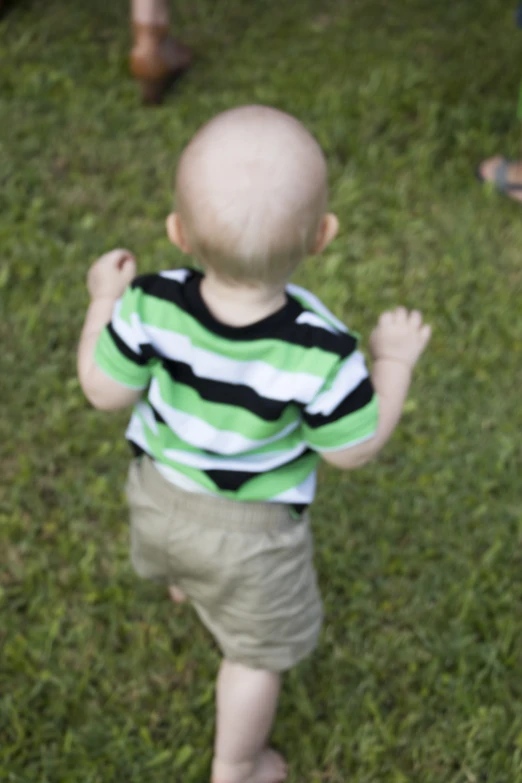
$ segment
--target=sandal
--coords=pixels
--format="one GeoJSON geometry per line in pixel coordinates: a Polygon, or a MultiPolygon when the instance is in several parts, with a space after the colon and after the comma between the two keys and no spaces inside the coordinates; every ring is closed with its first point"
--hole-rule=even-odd
{"type": "Polygon", "coordinates": [[[166,26],[134,24],[134,40],[135,44],[130,57],[130,68],[133,75],[141,84],[143,103],[150,105],[161,103],[166,92],[189,67],[192,60],[192,53],[188,48],[168,35],[168,30],[166,26]]]}
{"type": "Polygon", "coordinates": [[[480,182],[485,184],[489,182],[493,185],[497,191],[508,196],[512,193],[522,191],[522,183],[509,182],[508,175],[509,167],[517,161],[511,161],[502,157],[495,171],[493,180],[487,180],[482,174],[479,167],[475,171],[477,178],[480,182]]]}

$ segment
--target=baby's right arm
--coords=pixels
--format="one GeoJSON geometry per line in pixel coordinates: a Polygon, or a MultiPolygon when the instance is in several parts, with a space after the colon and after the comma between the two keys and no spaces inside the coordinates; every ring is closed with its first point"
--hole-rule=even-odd
{"type": "Polygon", "coordinates": [[[370,339],[370,347],[374,360],[373,370],[371,375],[373,386],[379,402],[379,416],[377,429],[372,438],[363,443],[345,449],[320,453],[322,458],[329,463],[343,469],[354,469],[368,462],[381,450],[392,434],[399,421],[410,384],[412,370],[427,345],[431,335],[431,328],[423,323],[421,314],[417,311],[408,312],[405,308],[398,308],[394,311],[383,313],[370,339]]]}

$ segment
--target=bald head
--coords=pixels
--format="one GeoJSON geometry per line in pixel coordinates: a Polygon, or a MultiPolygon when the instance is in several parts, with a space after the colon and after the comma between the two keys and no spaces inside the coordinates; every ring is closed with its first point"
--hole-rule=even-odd
{"type": "Polygon", "coordinates": [[[308,131],[293,117],[275,109],[262,106],[246,106],[222,113],[205,125],[196,135],[183,152],[177,173],[176,192],[180,220],[188,247],[207,266],[226,277],[239,282],[272,283],[286,280],[303,257],[314,251],[317,236],[327,199],[326,164],[320,147],[308,131]]]}

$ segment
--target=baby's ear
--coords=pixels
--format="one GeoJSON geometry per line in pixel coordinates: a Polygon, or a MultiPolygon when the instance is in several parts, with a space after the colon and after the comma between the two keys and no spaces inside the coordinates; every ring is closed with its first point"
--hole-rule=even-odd
{"type": "Polygon", "coordinates": [[[187,239],[185,230],[184,230],[179,213],[170,213],[166,220],[166,226],[167,234],[171,242],[183,252],[189,254],[191,253],[191,248],[187,239]]]}
{"type": "Polygon", "coordinates": [[[322,217],[316,236],[313,252],[315,254],[319,254],[331,243],[338,233],[339,223],[337,216],[332,213],[327,213],[322,217]]]}

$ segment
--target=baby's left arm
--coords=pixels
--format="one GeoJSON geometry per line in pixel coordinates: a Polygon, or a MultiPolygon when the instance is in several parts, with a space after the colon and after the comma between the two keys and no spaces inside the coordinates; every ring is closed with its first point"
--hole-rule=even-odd
{"type": "Polygon", "coordinates": [[[102,410],[115,410],[133,405],[141,395],[141,390],[131,389],[117,382],[101,370],[94,359],[97,342],[103,329],[110,323],[115,302],[119,299],[136,274],[136,261],[129,251],[118,249],[109,252],[99,258],[89,270],[87,284],[91,299],[82,331],[77,356],[77,365],[80,384],[87,398],[95,408],[102,410]]]}

